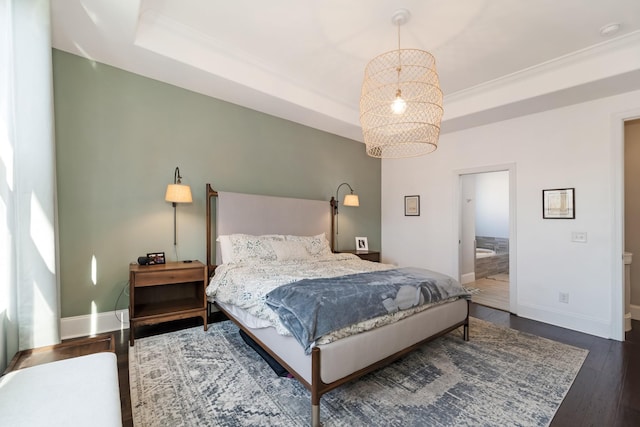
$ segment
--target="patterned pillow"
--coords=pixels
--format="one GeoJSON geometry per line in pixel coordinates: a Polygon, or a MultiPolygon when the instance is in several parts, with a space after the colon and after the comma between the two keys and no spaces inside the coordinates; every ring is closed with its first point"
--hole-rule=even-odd
{"type": "Polygon", "coordinates": [[[276,255],[278,261],[306,260],[310,258],[310,254],[302,243],[297,241],[278,241],[274,240],[270,242],[270,243],[276,255]]]}
{"type": "Polygon", "coordinates": [[[324,233],[314,236],[295,236],[289,235],[285,236],[287,241],[298,242],[302,244],[306,249],[309,254],[313,257],[322,257],[331,254],[331,249],[328,241],[324,233]]]}
{"type": "Polygon", "coordinates": [[[234,234],[229,236],[232,248],[232,256],[233,262],[239,263],[244,262],[275,261],[277,259],[276,254],[269,242],[276,240],[284,241],[284,237],[279,235],[271,235],[255,236],[243,234],[234,234]]]}

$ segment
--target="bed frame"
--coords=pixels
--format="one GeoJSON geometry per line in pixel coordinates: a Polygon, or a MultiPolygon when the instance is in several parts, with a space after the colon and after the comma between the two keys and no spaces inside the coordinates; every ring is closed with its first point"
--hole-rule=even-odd
{"type": "MultiPolygon", "coordinates": [[[[387,365],[431,340],[448,333],[462,326],[464,340],[469,341],[469,300],[460,299],[455,301],[438,305],[408,317],[400,321],[326,344],[314,347],[310,355],[305,355],[302,348],[293,337],[286,337],[278,335],[273,328],[252,329],[232,313],[231,309],[223,304],[212,303],[223,313],[284,367],[311,392],[311,404],[312,408],[311,421],[312,427],[320,426],[320,400],[322,395],[341,385],[387,365]]],[[[211,262],[212,254],[212,217],[211,200],[219,196],[210,184],[206,184],[207,269],[210,276],[215,272],[216,265],[211,262]]],[[[334,208],[327,203],[327,210],[331,214],[334,208]]]]}

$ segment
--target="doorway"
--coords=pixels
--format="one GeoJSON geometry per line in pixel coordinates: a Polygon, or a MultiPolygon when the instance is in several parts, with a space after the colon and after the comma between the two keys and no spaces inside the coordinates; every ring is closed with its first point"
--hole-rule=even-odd
{"type": "Polygon", "coordinates": [[[509,312],[515,312],[515,191],[515,165],[503,165],[463,171],[459,171],[459,208],[458,269],[460,282],[472,292],[472,302],[509,312]]]}
{"type": "MultiPolygon", "coordinates": [[[[610,337],[621,342],[625,340],[626,293],[625,278],[625,260],[624,253],[626,249],[625,234],[625,135],[625,123],[640,119],[640,110],[636,109],[619,113],[613,115],[612,120],[611,168],[614,173],[613,179],[614,183],[613,200],[613,214],[614,228],[612,252],[612,262],[611,289],[611,315],[610,322],[611,328],[610,337]]],[[[634,316],[633,304],[630,304],[631,316],[640,318],[640,311],[636,311],[634,316]]],[[[634,259],[637,263],[637,255],[634,259]]]]}
{"type": "Polygon", "coordinates": [[[625,271],[624,280],[624,316],[625,332],[631,331],[632,316],[637,321],[640,317],[640,265],[637,261],[637,256],[640,252],[640,230],[637,219],[640,214],[640,191],[638,167],[640,163],[640,119],[624,121],[624,224],[624,258],[625,271]],[[636,259],[633,263],[634,254],[636,259]]]}

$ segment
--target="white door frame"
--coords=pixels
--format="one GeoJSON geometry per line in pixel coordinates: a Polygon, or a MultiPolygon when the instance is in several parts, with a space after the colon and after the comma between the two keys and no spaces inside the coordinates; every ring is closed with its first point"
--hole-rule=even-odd
{"type": "Polygon", "coordinates": [[[623,257],[625,248],[624,231],[624,145],[625,139],[624,122],[640,118],[640,108],[629,111],[613,114],[611,123],[612,137],[611,141],[612,153],[611,159],[613,206],[613,231],[612,258],[611,313],[610,323],[611,327],[611,338],[623,342],[625,338],[624,305],[624,261],[623,257]]]}
{"type": "Polygon", "coordinates": [[[454,171],[454,201],[455,205],[453,210],[454,216],[454,226],[456,229],[453,234],[455,237],[455,247],[459,248],[455,253],[453,264],[453,270],[456,277],[460,280],[460,253],[461,249],[460,244],[462,230],[461,229],[461,213],[462,207],[460,202],[461,198],[462,175],[492,172],[509,171],[509,277],[510,281],[509,292],[509,298],[510,312],[514,314],[518,313],[517,298],[517,253],[516,218],[516,163],[508,163],[506,164],[491,165],[459,170],[454,171]]]}

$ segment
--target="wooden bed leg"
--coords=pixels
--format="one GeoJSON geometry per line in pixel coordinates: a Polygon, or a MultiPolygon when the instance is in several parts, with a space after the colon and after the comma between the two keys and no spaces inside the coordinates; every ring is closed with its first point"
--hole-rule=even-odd
{"type": "Polygon", "coordinates": [[[465,322],[463,326],[463,337],[464,341],[469,341],[469,327],[470,323],[469,316],[470,310],[471,298],[467,299],[467,314],[465,322]]]}
{"type": "Polygon", "coordinates": [[[312,368],[311,398],[312,418],[312,427],[321,427],[320,418],[320,404],[321,394],[319,389],[321,384],[320,367],[320,350],[318,347],[314,347],[311,352],[312,368]]]}
{"type": "Polygon", "coordinates": [[[319,427],[321,426],[320,419],[320,406],[313,403],[312,408],[312,427],[319,427]]]}

